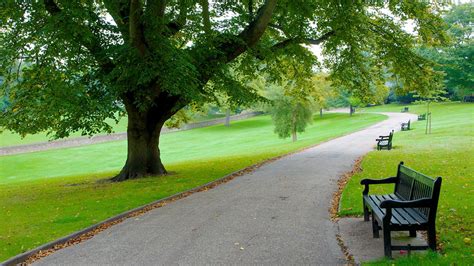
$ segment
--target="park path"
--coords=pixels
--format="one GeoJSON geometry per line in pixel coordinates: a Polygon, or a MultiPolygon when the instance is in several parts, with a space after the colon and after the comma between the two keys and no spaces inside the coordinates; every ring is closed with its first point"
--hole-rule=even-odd
{"type": "Polygon", "coordinates": [[[40,265],[129,265],[230,264],[277,264],[281,265],[310,264],[322,264],[327,265],[342,264],[346,262],[336,240],[337,226],[330,220],[328,211],[333,193],[337,188],[337,180],[342,174],[351,170],[356,159],[373,149],[375,138],[382,134],[386,135],[392,129],[399,130],[401,122],[417,119],[415,115],[398,113],[387,113],[388,119],[361,131],[332,140],[295,154],[285,157],[264,165],[253,172],[246,174],[206,192],[197,193],[135,218],[131,218],[104,231],[92,238],[77,245],[60,250],[36,262],[40,265]]]}

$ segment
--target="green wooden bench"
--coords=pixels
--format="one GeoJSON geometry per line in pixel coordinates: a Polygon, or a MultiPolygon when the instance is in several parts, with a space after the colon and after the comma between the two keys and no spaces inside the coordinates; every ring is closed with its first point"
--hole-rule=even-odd
{"type": "Polygon", "coordinates": [[[365,186],[363,193],[364,220],[369,222],[369,216],[372,215],[373,238],[379,238],[379,229],[383,229],[384,245],[384,252],[385,256],[391,258],[392,250],[410,250],[436,249],[436,235],[435,222],[442,178],[440,177],[434,179],[405,166],[402,161],[398,167],[397,176],[378,180],[368,179],[363,179],[360,183],[365,186]],[[411,237],[416,237],[416,231],[427,231],[428,237],[428,246],[395,246],[391,244],[391,231],[408,231],[411,237]],[[373,184],[395,184],[394,193],[385,195],[369,195],[369,185],[373,184]]]}
{"type": "Polygon", "coordinates": [[[386,150],[391,150],[392,148],[392,143],[393,135],[394,131],[392,130],[389,135],[385,136],[378,136],[380,137],[376,139],[377,143],[377,150],[388,149],[386,150]]]}
{"type": "Polygon", "coordinates": [[[422,114],[421,113],[418,117],[418,120],[422,121],[420,120],[426,120],[426,113],[422,114]]]}
{"type": "Polygon", "coordinates": [[[401,111],[402,113],[407,112],[409,111],[409,107],[404,107],[401,111]]]}
{"type": "Polygon", "coordinates": [[[410,120],[406,123],[401,123],[401,129],[402,131],[406,131],[410,130],[410,120]]]}

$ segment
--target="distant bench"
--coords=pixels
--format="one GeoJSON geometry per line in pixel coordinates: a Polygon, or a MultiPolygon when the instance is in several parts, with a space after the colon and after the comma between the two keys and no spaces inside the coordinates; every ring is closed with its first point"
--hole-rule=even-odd
{"type": "Polygon", "coordinates": [[[367,179],[363,179],[360,183],[365,186],[363,193],[363,198],[364,220],[369,221],[370,213],[372,217],[373,238],[379,238],[379,229],[383,229],[384,243],[384,252],[385,256],[391,258],[391,254],[392,250],[411,250],[436,249],[436,235],[435,222],[442,178],[440,177],[434,179],[405,166],[402,161],[398,167],[397,176],[379,180],[367,179]],[[391,231],[409,231],[410,237],[416,237],[417,230],[427,231],[428,235],[428,246],[395,246],[391,245],[391,231]],[[391,183],[395,184],[394,193],[385,195],[369,195],[369,185],[374,184],[389,184],[391,183]]]}
{"type": "Polygon", "coordinates": [[[393,130],[388,134],[390,135],[384,136],[378,136],[380,137],[376,139],[377,143],[377,150],[388,149],[386,150],[391,150],[392,146],[393,132],[394,132],[393,130]]]}
{"type": "Polygon", "coordinates": [[[401,129],[402,131],[406,131],[410,130],[410,120],[406,123],[401,123],[401,129]]]}
{"type": "Polygon", "coordinates": [[[402,113],[407,112],[409,111],[409,107],[404,107],[401,111],[402,113]]]}
{"type": "Polygon", "coordinates": [[[420,120],[426,120],[426,113],[418,115],[418,120],[422,121],[420,120]]]}

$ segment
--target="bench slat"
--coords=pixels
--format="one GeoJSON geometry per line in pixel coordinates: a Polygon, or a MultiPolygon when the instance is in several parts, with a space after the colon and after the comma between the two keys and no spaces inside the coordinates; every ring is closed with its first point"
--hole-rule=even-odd
{"type": "MultiPolygon", "coordinates": [[[[420,214],[415,208],[392,208],[392,215],[391,224],[398,225],[418,225],[426,223],[427,219],[420,214]]],[[[374,214],[379,218],[380,222],[385,214],[385,209],[379,207],[381,202],[385,200],[401,200],[394,194],[390,194],[386,195],[370,195],[365,198],[367,202],[374,213],[374,214]]]]}

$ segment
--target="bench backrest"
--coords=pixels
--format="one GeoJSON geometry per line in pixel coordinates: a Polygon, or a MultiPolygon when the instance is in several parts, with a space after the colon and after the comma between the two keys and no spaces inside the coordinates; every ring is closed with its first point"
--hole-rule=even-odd
{"type": "Polygon", "coordinates": [[[403,162],[401,162],[398,167],[398,171],[397,176],[399,180],[398,181],[395,186],[395,194],[400,198],[406,200],[415,200],[423,198],[431,198],[433,203],[430,208],[419,208],[418,211],[423,214],[426,218],[430,219],[435,218],[440,191],[441,179],[439,176],[436,180],[412,169],[403,165],[403,162]]]}

